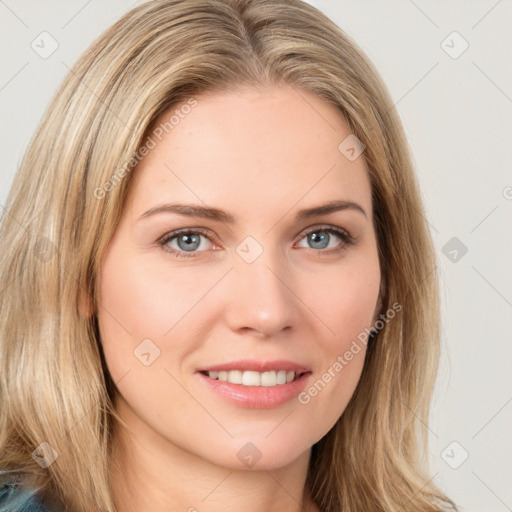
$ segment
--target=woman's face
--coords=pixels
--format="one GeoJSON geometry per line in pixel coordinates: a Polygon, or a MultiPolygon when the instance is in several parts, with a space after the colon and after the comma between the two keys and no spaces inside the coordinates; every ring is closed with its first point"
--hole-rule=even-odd
{"type": "Polygon", "coordinates": [[[233,93],[206,93],[164,114],[146,143],[148,152],[136,169],[120,221],[102,262],[97,313],[107,365],[120,393],[117,409],[138,437],[157,443],[162,450],[180,449],[215,464],[233,468],[253,467],[268,469],[284,466],[303,454],[331,429],[346,407],[360,378],[365,352],[365,343],[355,342],[376,320],[381,271],[372,219],[371,191],[364,159],[334,107],[311,94],[291,87],[270,87],[264,91],[252,89],[233,93]],[[312,210],[337,201],[342,206],[328,211],[312,210]]]}

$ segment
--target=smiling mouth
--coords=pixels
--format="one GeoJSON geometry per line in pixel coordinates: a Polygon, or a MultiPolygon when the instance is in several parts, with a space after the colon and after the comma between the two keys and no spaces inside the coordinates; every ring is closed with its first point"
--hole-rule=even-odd
{"type": "Polygon", "coordinates": [[[214,380],[251,387],[270,387],[283,385],[294,381],[303,375],[311,372],[296,372],[283,370],[262,372],[253,371],[232,370],[228,371],[201,371],[200,373],[214,380]]]}

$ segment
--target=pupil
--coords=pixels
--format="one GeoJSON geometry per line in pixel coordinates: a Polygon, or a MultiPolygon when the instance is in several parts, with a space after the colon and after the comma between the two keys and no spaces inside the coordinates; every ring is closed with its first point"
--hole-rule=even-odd
{"type": "Polygon", "coordinates": [[[323,248],[327,247],[328,243],[321,243],[327,241],[327,234],[325,233],[320,234],[316,233],[313,233],[309,236],[311,236],[311,241],[315,248],[323,248]],[[315,246],[315,244],[320,244],[318,245],[315,246]]]}
{"type": "Polygon", "coordinates": [[[190,235],[186,234],[179,237],[178,242],[179,247],[180,245],[180,249],[186,250],[197,249],[197,248],[199,244],[199,236],[197,235],[190,235]],[[182,243],[183,241],[184,245],[182,247],[182,243]]]}

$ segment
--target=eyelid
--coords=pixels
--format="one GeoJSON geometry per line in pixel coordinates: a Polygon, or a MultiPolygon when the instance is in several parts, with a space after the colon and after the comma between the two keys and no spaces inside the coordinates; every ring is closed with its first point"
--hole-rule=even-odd
{"type": "Polygon", "coordinates": [[[343,238],[346,243],[352,243],[356,241],[356,238],[351,235],[347,229],[329,224],[318,224],[307,228],[306,228],[299,233],[293,242],[299,241],[306,236],[317,231],[331,231],[343,238]]]}
{"type": "MultiPolygon", "coordinates": [[[[195,227],[186,227],[188,228],[183,228],[172,231],[165,234],[157,240],[157,244],[162,247],[166,244],[171,240],[176,238],[181,234],[189,233],[194,234],[199,234],[203,236],[215,245],[221,246],[216,235],[210,230],[205,228],[195,227]]],[[[186,254],[185,250],[182,252],[186,254]]],[[[167,252],[173,252],[168,250],[167,252]]],[[[198,252],[204,252],[203,250],[198,252]]]]}

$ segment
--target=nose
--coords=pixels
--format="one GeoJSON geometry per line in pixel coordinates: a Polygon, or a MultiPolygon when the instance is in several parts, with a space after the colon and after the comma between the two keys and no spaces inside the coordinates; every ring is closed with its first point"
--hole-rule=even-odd
{"type": "Polygon", "coordinates": [[[300,317],[300,312],[296,297],[293,292],[293,283],[290,277],[290,273],[277,263],[275,258],[266,258],[264,253],[256,261],[249,263],[242,260],[236,261],[233,269],[230,273],[228,293],[229,297],[226,305],[225,314],[228,325],[233,332],[246,333],[261,337],[275,337],[293,328],[300,317]]]}

